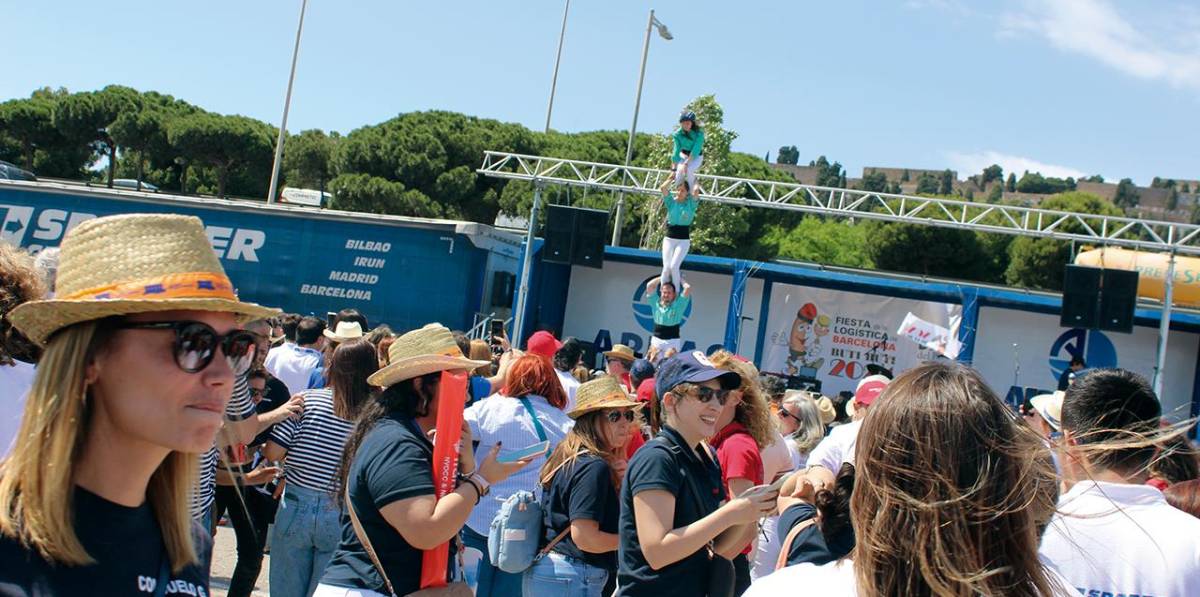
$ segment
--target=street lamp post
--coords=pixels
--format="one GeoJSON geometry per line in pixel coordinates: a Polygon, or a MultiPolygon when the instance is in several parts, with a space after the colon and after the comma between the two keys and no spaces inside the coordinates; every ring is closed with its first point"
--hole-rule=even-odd
{"type": "Polygon", "coordinates": [[[278,180],[281,164],[282,151],[286,132],[287,120],[295,73],[304,18],[308,0],[303,0],[296,34],[291,66],[285,97],[285,102],[275,150],[271,177],[267,199],[267,203],[272,203],[276,200],[278,180]]]}
{"type": "Polygon", "coordinates": [[[552,79],[552,83],[547,111],[546,122],[544,132],[548,133],[550,129],[551,117],[555,94],[557,78],[565,35],[565,31],[570,4],[570,0],[566,0],[563,18],[558,45],[556,59],[552,79]]]}
{"type": "MultiPolygon", "coordinates": [[[[655,28],[664,40],[670,41],[673,37],[665,25],[655,17],[654,10],[651,8],[644,40],[643,51],[637,88],[633,121],[630,129],[624,166],[628,167],[631,161],[639,111],[651,33],[655,28]]],[[[620,245],[620,233],[623,222],[624,200],[624,191],[619,196],[616,208],[615,221],[611,245],[616,246],[620,245]]]]}

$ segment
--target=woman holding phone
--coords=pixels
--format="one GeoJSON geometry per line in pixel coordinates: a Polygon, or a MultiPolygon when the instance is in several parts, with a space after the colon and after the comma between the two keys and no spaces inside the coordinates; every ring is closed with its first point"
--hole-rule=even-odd
{"type": "Polygon", "coordinates": [[[185,216],[133,214],[90,219],[68,232],[63,242],[56,299],[25,302],[6,315],[17,330],[44,348],[27,401],[14,449],[0,465],[0,593],[7,595],[102,595],[155,594],[173,586],[175,594],[207,592],[212,538],[190,515],[189,499],[196,476],[198,456],[212,448],[237,377],[246,374],[254,359],[255,336],[239,327],[241,322],[272,316],[277,311],[239,301],[210,244],[199,219],[185,216]]]}
{"type": "MultiPolygon", "coordinates": [[[[314,594],[320,597],[380,597],[388,595],[407,595],[419,590],[423,553],[455,538],[471,513],[489,495],[489,489],[529,463],[529,459],[505,464],[496,461],[500,446],[496,444],[477,467],[473,451],[461,449],[457,489],[438,500],[433,481],[433,446],[429,435],[435,430],[440,401],[439,391],[442,371],[469,371],[484,364],[463,357],[449,330],[435,323],[399,336],[389,349],[389,364],[368,378],[369,383],[384,390],[364,408],[347,442],[338,476],[341,496],[346,496],[347,516],[342,519],[341,541],[330,561],[314,594]],[[362,537],[355,531],[361,525],[362,537]]],[[[470,429],[465,424],[461,441],[464,446],[472,444],[470,429]]]]}
{"type": "Polygon", "coordinates": [[[656,378],[656,399],[660,402],[664,426],[656,437],[644,445],[631,459],[622,488],[619,532],[618,595],[627,597],[675,595],[727,595],[733,590],[733,569],[729,559],[741,552],[745,533],[775,508],[778,491],[752,491],[725,502],[720,469],[703,439],[716,434],[716,422],[730,391],[741,385],[739,374],[718,369],[699,351],[678,354],[660,365],[656,378]]]}

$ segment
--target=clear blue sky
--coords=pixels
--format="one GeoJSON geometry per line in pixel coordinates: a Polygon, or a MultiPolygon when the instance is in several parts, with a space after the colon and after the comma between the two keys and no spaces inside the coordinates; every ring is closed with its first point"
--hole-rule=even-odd
{"type": "MultiPolygon", "coordinates": [[[[629,128],[647,11],[653,6],[675,36],[674,41],[652,39],[639,130],[661,132],[672,127],[680,107],[697,94],[714,93],[725,108],[726,125],[740,134],[734,149],[760,155],[794,143],[805,161],[824,154],[845,164],[853,178],[864,165],[957,168],[963,177],[996,160],[1009,169],[1040,168],[1048,174],[1097,173],[1147,184],[1153,176],[1200,179],[1200,8],[1181,0],[1053,0],[973,1],[969,0],[665,2],[574,0],[571,6],[552,127],[566,131],[629,128]]],[[[411,110],[445,109],[543,127],[563,0],[416,2],[399,0],[309,1],[289,125],[293,132],[313,127],[344,132],[411,110]]],[[[278,125],[300,0],[186,2],[143,0],[111,2],[0,0],[7,58],[0,82],[0,99],[23,97],[43,85],[86,91],[112,83],[168,93],[213,111],[246,114],[278,125]]]]}

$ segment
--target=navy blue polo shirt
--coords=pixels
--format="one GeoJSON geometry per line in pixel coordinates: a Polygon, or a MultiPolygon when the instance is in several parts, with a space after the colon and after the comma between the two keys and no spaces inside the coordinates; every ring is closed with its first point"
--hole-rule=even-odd
{"type": "MultiPolygon", "coordinates": [[[[435,494],[432,472],[432,445],[412,419],[394,413],[378,421],[366,435],[354,457],[349,472],[349,486],[350,500],[363,527],[398,594],[406,595],[419,589],[423,552],[406,542],[401,534],[385,520],[379,510],[391,503],[409,498],[435,494]]],[[[348,515],[344,511],[341,517],[341,540],[324,572],[321,583],[342,587],[366,589],[387,594],[386,586],[356,534],[348,515]]]]}
{"type": "MultiPolygon", "coordinates": [[[[547,544],[575,520],[592,520],[598,523],[600,531],[615,534],[618,528],[619,506],[617,493],[612,481],[612,470],[605,460],[589,453],[578,457],[575,462],[560,469],[554,476],[544,495],[545,513],[545,535],[543,545],[547,544]]],[[[568,534],[554,546],[553,551],[582,560],[590,565],[613,572],[617,571],[616,552],[592,553],[579,549],[568,534]]]]}
{"type": "Polygon", "coordinates": [[[664,426],[660,433],[636,452],[629,464],[620,494],[621,504],[619,524],[618,576],[619,596],[625,597],[677,595],[704,595],[708,590],[709,567],[708,550],[703,548],[683,559],[656,571],[645,561],[637,535],[633,499],[636,494],[650,490],[664,490],[674,495],[676,499],[672,528],[686,527],[717,510],[724,496],[720,467],[713,459],[699,456],[674,429],[664,426]]]}
{"type": "MultiPolygon", "coordinates": [[[[786,565],[791,566],[802,563],[821,565],[840,559],[849,553],[855,545],[855,538],[852,528],[848,525],[835,536],[827,539],[818,524],[812,524],[798,533],[791,544],[786,560],[786,565]]],[[[813,505],[801,502],[788,507],[780,516],[777,523],[777,534],[781,543],[796,525],[815,517],[817,512],[813,505]]]]}

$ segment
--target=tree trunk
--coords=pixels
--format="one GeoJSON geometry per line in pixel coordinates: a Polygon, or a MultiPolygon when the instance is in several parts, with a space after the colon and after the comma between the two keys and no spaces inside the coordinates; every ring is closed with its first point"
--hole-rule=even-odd
{"type": "Polygon", "coordinates": [[[115,144],[109,143],[110,162],[108,170],[107,187],[111,189],[114,186],[113,183],[115,175],[115,171],[117,160],[118,147],[115,144]]]}
{"type": "Polygon", "coordinates": [[[226,197],[226,186],[229,168],[226,166],[218,166],[218,195],[221,199],[226,197]]]}
{"type": "Polygon", "coordinates": [[[24,156],[25,157],[24,164],[25,169],[31,172],[33,171],[33,165],[34,149],[31,141],[26,140],[22,143],[24,156]]]}
{"type": "Polygon", "coordinates": [[[136,187],[138,191],[142,191],[142,183],[144,172],[144,165],[145,161],[144,152],[138,152],[137,173],[137,185],[136,187]]]}

